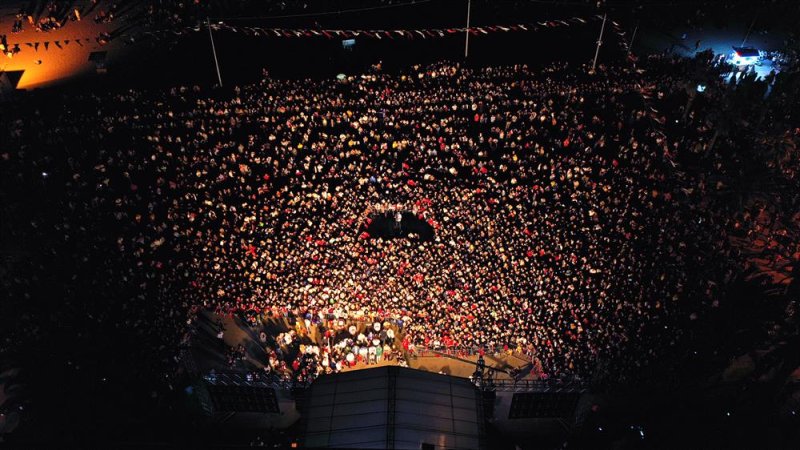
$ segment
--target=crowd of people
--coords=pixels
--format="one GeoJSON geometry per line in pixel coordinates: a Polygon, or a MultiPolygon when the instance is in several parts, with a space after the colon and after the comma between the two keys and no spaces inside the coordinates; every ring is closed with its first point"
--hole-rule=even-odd
{"type": "Polygon", "coordinates": [[[726,244],[719,224],[688,219],[704,214],[694,204],[673,198],[687,195],[671,187],[665,153],[672,151],[649,125],[649,116],[631,107],[636,80],[621,71],[603,80],[581,78],[580,71],[557,66],[536,74],[522,67],[469,70],[444,64],[399,77],[372,75],[346,83],[285,83],[267,79],[251,93],[240,91],[237,98],[246,106],[262,98],[269,113],[259,123],[238,102],[212,107],[231,135],[221,138],[226,144],[201,157],[189,150],[194,191],[184,193],[175,208],[187,215],[176,233],[190,233],[198,250],[191,262],[199,271],[186,295],[207,306],[222,304],[233,309],[289,309],[321,316],[403,320],[409,340],[417,345],[477,347],[533,344],[548,373],[590,375],[598,357],[626,347],[625,342],[649,336],[645,329],[672,325],[667,316],[678,311],[683,290],[704,293],[693,308],[714,302],[713,285],[726,274],[725,259],[711,257],[726,244]],[[437,230],[434,243],[378,239],[356,233],[373,206],[384,202],[417,211],[437,230]],[[284,97],[281,103],[272,89],[277,83],[284,97]],[[688,268],[702,263],[703,274],[688,268]],[[364,95],[344,95],[354,89],[364,95]]]}
{"type": "MultiPolygon", "coordinates": [[[[252,310],[235,315],[248,325],[249,333],[257,332],[259,350],[251,354],[254,361],[247,360],[247,352],[241,345],[234,347],[228,346],[228,368],[236,371],[245,370],[269,377],[278,382],[308,384],[322,374],[338,373],[344,369],[380,364],[384,362],[403,365],[405,361],[402,349],[413,353],[413,347],[409,349],[407,342],[396,341],[396,331],[402,328],[402,322],[373,322],[367,323],[349,320],[344,316],[337,318],[333,315],[321,316],[308,313],[297,318],[290,310],[281,316],[270,314],[256,314],[252,310]]],[[[218,315],[218,338],[223,341],[225,329],[218,315]]],[[[189,343],[195,347],[204,345],[193,340],[189,343]]],[[[193,335],[198,334],[196,327],[193,335]]]]}
{"type": "MultiPolygon", "coordinates": [[[[34,0],[22,5],[16,14],[12,29],[13,33],[21,32],[29,27],[37,32],[48,32],[57,30],[64,26],[70,21],[76,21],[81,19],[81,8],[76,6],[74,1],[54,0],[34,0]]],[[[94,0],[86,5],[88,11],[92,10],[98,5],[98,0],[94,0]]]]}
{"type": "MultiPolygon", "coordinates": [[[[728,237],[743,226],[734,215],[709,206],[709,195],[720,188],[712,174],[693,175],[683,164],[709,151],[710,170],[724,170],[714,129],[707,127],[702,104],[686,111],[685,59],[665,57],[642,62],[645,71],[612,64],[589,76],[587,67],[558,63],[535,69],[524,65],[476,68],[447,63],[413,67],[399,74],[373,72],[338,80],[279,80],[266,76],[258,83],[227,91],[180,87],[164,92],[135,91],[69,95],[59,109],[42,109],[34,102],[17,105],[6,123],[11,145],[3,151],[3,187],[9,198],[33,200],[8,202],[3,216],[12,256],[4,286],[21,312],[42,298],[42,308],[61,312],[54,320],[134,330],[147,360],[175,364],[176,343],[202,310],[301,317],[311,323],[354,321],[401,327],[405,345],[439,348],[527,348],[548,377],[591,377],[600,361],[611,361],[618,373],[632,373],[679,340],[684,328],[723,302],[724,287],[741,266],[741,256],[728,237]],[[435,230],[431,241],[373,236],[362,231],[373,214],[388,208],[413,212],[435,230]]],[[[376,329],[377,336],[350,332],[300,349],[289,362],[276,353],[266,363],[277,370],[290,369],[304,379],[359,360],[373,362],[393,344],[376,329]]],[[[45,331],[42,316],[20,313],[4,342],[5,351],[45,331]]]]}

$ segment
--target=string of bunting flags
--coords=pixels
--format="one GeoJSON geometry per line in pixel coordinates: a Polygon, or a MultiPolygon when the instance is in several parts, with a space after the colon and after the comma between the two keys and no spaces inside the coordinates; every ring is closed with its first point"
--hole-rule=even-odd
{"type": "MultiPolygon", "coordinates": [[[[442,28],[379,30],[357,30],[284,28],[271,28],[236,26],[228,24],[224,23],[210,24],[213,31],[225,30],[252,36],[285,37],[317,37],[349,39],[357,37],[363,37],[377,39],[394,39],[398,38],[413,39],[421,39],[438,38],[466,32],[467,27],[455,28],[442,28]]],[[[469,27],[469,33],[473,35],[527,31],[536,31],[546,28],[556,28],[588,23],[587,19],[573,17],[569,19],[509,25],[498,25],[475,27],[469,27]]]]}
{"type": "MultiPolygon", "coordinates": [[[[638,92],[641,97],[646,110],[646,115],[651,121],[663,138],[667,138],[663,131],[666,120],[653,105],[652,99],[654,86],[650,85],[644,85],[638,84],[639,91],[638,92]]],[[[621,49],[626,52],[628,62],[630,62],[632,69],[641,74],[645,72],[643,69],[637,67],[636,63],[638,59],[633,53],[627,38],[627,35],[618,22],[610,20],[614,32],[618,37],[617,41],[621,49]]],[[[664,154],[665,159],[675,168],[676,164],[669,153],[665,151],[664,154]]]]}
{"type": "MultiPolygon", "coordinates": [[[[320,29],[298,28],[270,28],[250,26],[231,25],[223,22],[209,24],[212,31],[229,31],[250,36],[259,36],[283,38],[322,37],[329,39],[337,38],[344,39],[359,37],[378,39],[420,39],[439,38],[466,32],[467,27],[445,28],[408,29],[394,29],[390,30],[380,29],[320,29]]],[[[469,33],[473,35],[487,35],[492,33],[537,31],[541,29],[548,29],[585,24],[597,17],[586,19],[579,17],[574,17],[564,20],[556,20],[508,25],[501,25],[469,27],[469,33]]],[[[146,31],[145,34],[155,35],[168,34],[183,34],[179,31],[175,30],[146,31]]],[[[205,31],[206,27],[200,26],[186,27],[184,31],[205,31]]]]}
{"type": "Polygon", "coordinates": [[[42,47],[46,52],[50,48],[51,44],[57,48],[62,49],[72,43],[77,45],[83,47],[85,43],[97,43],[102,45],[108,42],[108,38],[102,36],[92,38],[80,38],[66,39],[47,41],[23,42],[15,43],[4,43],[0,44],[0,50],[8,56],[11,57],[15,53],[21,52],[21,45],[38,51],[42,47]]]}
{"type": "MultiPolygon", "coordinates": [[[[323,37],[329,39],[349,39],[357,37],[377,39],[427,39],[440,38],[469,31],[470,35],[488,35],[494,33],[527,32],[567,27],[586,24],[592,21],[602,20],[602,16],[591,16],[587,18],[575,17],[564,19],[504,25],[447,28],[395,29],[390,30],[380,29],[320,29],[298,28],[273,28],[233,25],[223,22],[211,23],[210,27],[212,31],[228,31],[249,36],[259,36],[279,38],[323,37]]],[[[60,49],[72,42],[82,46],[84,42],[89,43],[94,41],[102,45],[109,40],[102,37],[94,38],[80,38],[38,42],[25,42],[4,45],[9,51],[14,46],[17,53],[23,45],[38,51],[41,45],[47,51],[51,43],[60,49]]],[[[169,36],[179,36],[194,32],[206,31],[206,27],[202,25],[191,26],[161,30],[152,30],[139,33],[128,33],[116,36],[115,38],[123,38],[127,36],[158,38],[169,36]]]]}

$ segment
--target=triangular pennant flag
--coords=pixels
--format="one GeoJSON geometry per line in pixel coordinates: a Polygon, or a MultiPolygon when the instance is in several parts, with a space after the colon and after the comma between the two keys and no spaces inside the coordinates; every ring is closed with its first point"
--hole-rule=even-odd
{"type": "Polygon", "coordinates": [[[49,46],[50,41],[49,43],[49,41],[45,41],[44,44],[45,50],[48,50],[49,46]]]}
{"type": "Polygon", "coordinates": [[[39,45],[40,43],[39,42],[35,42],[34,45],[35,52],[36,51],[38,51],[39,45]]]}
{"type": "Polygon", "coordinates": [[[70,41],[71,40],[67,39],[65,41],[64,39],[64,44],[67,45],[68,45],[70,41]]]}
{"type": "Polygon", "coordinates": [[[24,44],[31,48],[33,48],[33,43],[28,42],[24,44]]]}

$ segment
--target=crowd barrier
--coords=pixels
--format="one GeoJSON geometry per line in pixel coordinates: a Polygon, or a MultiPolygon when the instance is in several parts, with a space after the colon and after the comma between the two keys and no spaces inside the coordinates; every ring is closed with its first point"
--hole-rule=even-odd
{"type": "Polygon", "coordinates": [[[204,380],[211,385],[232,386],[246,386],[266,388],[284,389],[303,388],[310,386],[311,381],[299,382],[293,379],[287,380],[275,374],[268,375],[255,372],[246,372],[214,371],[203,376],[204,380]]]}
{"type": "Polygon", "coordinates": [[[486,355],[495,355],[504,354],[522,359],[528,361],[532,361],[535,357],[535,353],[529,354],[518,352],[510,348],[506,348],[499,346],[474,347],[452,346],[454,347],[442,346],[437,346],[433,347],[427,346],[416,346],[409,352],[417,356],[449,356],[457,358],[467,358],[481,354],[486,355]]]}

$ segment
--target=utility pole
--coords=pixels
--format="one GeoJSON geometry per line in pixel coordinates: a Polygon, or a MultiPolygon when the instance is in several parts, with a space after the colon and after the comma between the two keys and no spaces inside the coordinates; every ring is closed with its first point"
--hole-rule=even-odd
{"type": "Polygon", "coordinates": [[[632,48],[635,37],[638,30],[638,27],[639,23],[637,22],[636,26],[632,34],[632,36],[630,42],[628,46],[628,53],[629,55],[632,51],[632,48]]]}
{"type": "Polygon", "coordinates": [[[603,20],[599,37],[597,42],[596,51],[590,73],[594,73],[595,71],[597,59],[599,55],[600,46],[602,45],[602,40],[607,17],[607,13],[604,13],[603,20]]]}
{"type": "Polygon", "coordinates": [[[223,86],[221,76],[219,65],[214,43],[212,31],[210,25],[210,20],[207,16],[207,24],[211,43],[212,51],[214,58],[216,70],[218,78],[219,86],[221,87],[223,86]]]}
{"type": "Polygon", "coordinates": [[[740,47],[744,47],[745,44],[750,35],[756,21],[758,15],[758,11],[754,16],[750,26],[740,46],[740,47]]]}
{"type": "Polygon", "coordinates": [[[471,2],[471,0],[467,0],[468,5],[467,6],[467,17],[466,24],[465,39],[465,43],[464,58],[466,59],[468,56],[469,43],[470,25],[471,2]]]}

